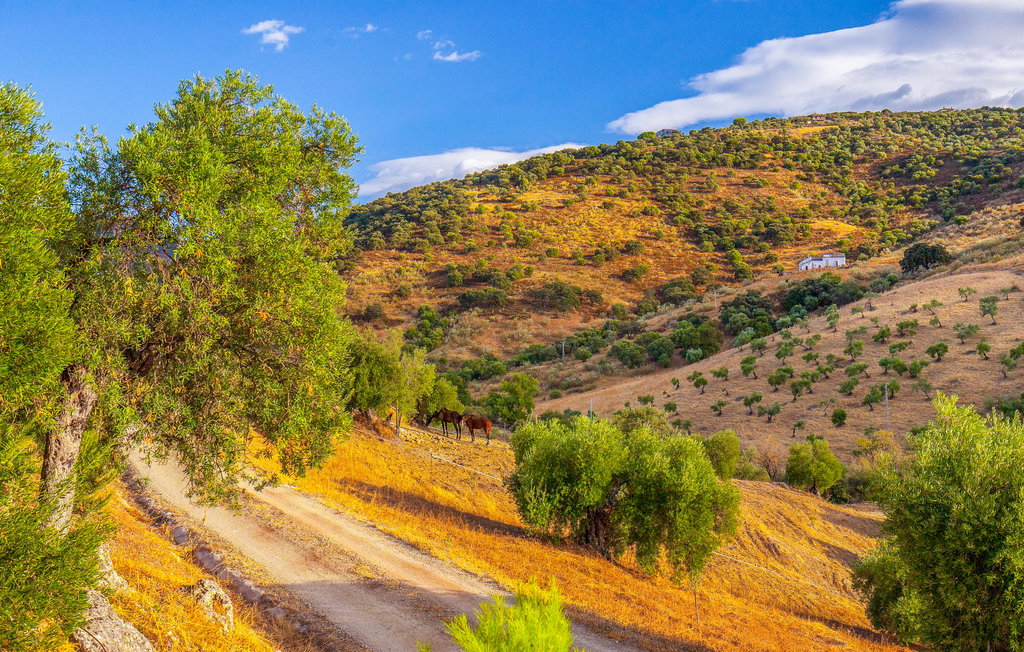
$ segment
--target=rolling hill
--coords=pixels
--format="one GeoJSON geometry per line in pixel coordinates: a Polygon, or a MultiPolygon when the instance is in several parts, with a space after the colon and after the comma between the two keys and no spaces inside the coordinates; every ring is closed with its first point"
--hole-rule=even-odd
{"type": "Polygon", "coordinates": [[[355,233],[355,247],[337,261],[349,283],[349,313],[376,328],[414,328],[410,342],[436,349],[436,358],[462,359],[492,354],[506,359],[531,344],[552,342],[615,314],[644,314],[661,304],[679,304],[721,287],[734,287],[795,270],[797,261],[808,255],[839,249],[852,261],[872,261],[944,225],[968,225],[970,215],[1015,194],[1021,174],[1021,112],[1000,109],[918,113],[851,113],[758,121],[661,137],[643,133],[637,140],[552,153],[457,180],[441,182],[390,195],[354,209],[347,221],[355,233]],[[425,319],[420,307],[429,305],[439,316],[425,319]]]}

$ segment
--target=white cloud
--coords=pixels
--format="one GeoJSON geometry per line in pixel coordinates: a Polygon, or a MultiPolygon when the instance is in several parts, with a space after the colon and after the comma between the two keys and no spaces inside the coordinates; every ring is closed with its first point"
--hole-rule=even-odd
{"type": "Polygon", "coordinates": [[[416,36],[417,40],[428,40],[433,37],[433,32],[429,29],[425,29],[418,32],[416,36]]]}
{"type": "Polygon", "coordinates": [[[743,115],[792,115],[839,110],[926,110],[946,107],[961,108],[994,105],[1019,107],[1024,103],[1024,2],[1019,0],[898,0],[875,24],[806,36],[765,41],[745,51],[733,66],[697,76],[686,85],[697,93],[691,97],[663,102],[623,116],[608,124],[609,129],[630,134],[663,128],[676,128],[743,115]]]}
{"type": "Polygon", "coordinates": [[[360,186],[360,199],[368,199],[388,192],[397,192],[422,184],[454,178],[460,178],[471,173],[494,168],[500,165],[512,163],[535,156],[568,148],[578,148],[584,146],[576,143],[565,143],[553,146],[519,152],[499,149],[490,149],[470,147],[457,149],[439,154],[393,159],[377,163],[369,167],[375,176],[360,186]]]}
{"type": "Polygon", "coordinates": [[[248,35],[257,34],[261,34],[260,43],[262,44],[273,45],[276,51],[281,52],[288,43],[290,39],[291,35],[302,33],[306,28],[287,24],[282,20],[265,20],[254,24],[247,28],[242,30],[242,33],[248,35]]]}
{"type": "Polygon", "coordinates": [[[353,38],[358,38],[359,35],[372,33],[380,30],[379,26],[369,23],[368,23],[364,26],[354,27],[348,27],[342,30],[353,38]]]}
{"type": "Polygon", "coordinates": [[[456,50],[454,50],[446,55],[439,51],[435,51],[432,58],[437,61],[452,62],[474,61],[480,57],[482,53],[478,50],[461,53],[456,50]]]}

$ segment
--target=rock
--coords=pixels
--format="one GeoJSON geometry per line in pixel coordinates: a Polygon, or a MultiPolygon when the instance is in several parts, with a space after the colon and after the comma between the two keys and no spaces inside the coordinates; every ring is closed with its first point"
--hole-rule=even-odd
{"type": "Polygon", "coordinates": [[[84,652],[154,652],[154,647],[136,628],[119,617],[101,593],[90,589],[87,593],[89,606],[86,615],[86,624],[73,632],[71,639],[84,652]]]}
{"type": "Polygon", "coordinates": [[[233,605],[230,598],[214,580],[206,578],[200,580],[187,591],[196,599],[206,616],[212,621],[220,624],[225,633],[233,631],[234,627],[233,616],[233,605]]]}
{"type": "Polygon", "coordinates": [[[102,587],[116,591],[125,590],[130,588],[128,584],[116,571],[113,566],[111,559],[108,545],[105,543],[98,548],[99,564],[99,569],[102,574],[98,584],[102,587]]]}

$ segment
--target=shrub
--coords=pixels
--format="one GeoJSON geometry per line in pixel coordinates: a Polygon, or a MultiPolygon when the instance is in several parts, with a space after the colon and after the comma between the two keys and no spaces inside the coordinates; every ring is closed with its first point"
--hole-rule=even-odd
{"type": "Polygon", "coordinates": [[[611,347],[610,352],[615,357],[625,366],[629,368],[635,368],[641,366],[647,359],[646,351],[637,344],[629,340],[622,339],[614,342],[611,347]]]}
{"type": "Polygon", "coordinates": [[[900,262],[900,266],[903,272],[907,273],[915,270],[921,267],[930,267],[935,265],[944,264],[952,261],[952,256],[944,246],[939,244],[932,245],[923,243],[916,243],[905,251],[904,255],[900,262]]]}
{"type": "Polygon", "coordinates": [[[532,297],[542,308],[562,312],[579,308],[581,304],[582,289],[578,286],[570,284],[560,280],[556,280],[547,283],[532,292],[532,297]]]}
{"type": "Polygon", "coordinates": [[[898,462],[881,466],[876,500],[885,514],[885,539],[874,554],[855,566],[855,586],[869,598],[868,613],[875,626],[895,631],[905,642],[920,641],[938,649],[1015,649],[1024,626],[1024,613],[1020,609],[1020,569],[1024,559],[1024,525],[1019,516],[1024,506],[1024,467],[1018,462],[1024,445],[1024,427],[1019,420],[982,418],[972,407],[958,407],[954,396],[935,399],[936,419],[923,431],[908,436],[911,455],[898,462]],[[965,577],[984,578],[984,581],[964,581],[965,577]]]}
{"type": "MultiPolygon", "coordinates": [[[[556,652],[570,652],[574,640],[570,622],[564,613],[560,593],[554,584],[547,590],[541,589],[534,579],[528,584],[518,586],[515,591],[516,598],[514,606],[507,606],[502,596],[495,596],[491,602],[482,604],[476,615],[477,627],[472,627],[464,614],[447,623],[446,627],[454,642],[467,652],[486,650],[490,652],[516,652],[529,649],[556,652]]],[[[421,652],[429,651],[429,647],[420,645],[421,652]]]]}
{"type": "Polygon", "coordinates": [[[844,425],[847,418],[847,412],[841,408],[836,408],[833,412],[831,416],[831,420],[834,426],[838,427],[842,427],[844,425]]]}
{"type": "Polygon", "coordinates": [[[497,307],[504,305],[507,300],[507,294],[503,290],[496,288],[480,288],[468,290],[458,295],[457,300],[461,309],[466,310],[476,307],[484,308],[497,307]]]}

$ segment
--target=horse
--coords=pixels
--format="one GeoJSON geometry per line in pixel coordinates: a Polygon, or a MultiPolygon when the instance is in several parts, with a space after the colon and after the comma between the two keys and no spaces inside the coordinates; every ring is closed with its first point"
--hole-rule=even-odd
{"type": "Polygon", "coordinates": [[[441,421],[442,426],[442,430],[445,436],[448,436],[447,428],[448,424],[452,424],[456,433],[457,439],[461,439],[461,430],[462,416],[460,413],[442,408],[429,417],[428,424],[436,419],[441,421]]]}
{"type": "Polygon", "coordinates": [[[484,417],[480,417],[473,415],[466,415],[462,417],[462,421],[467,427],[471,435],[471,443],[475,442],[475,430],[479,429],[483,430],[487,438],[488,447],[490,443],[490,433],[492,426],[492,422],[488,419],[484,417]]]}

